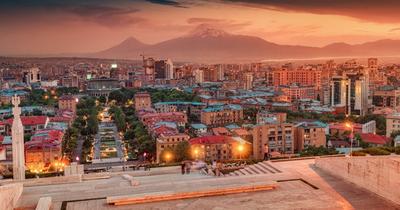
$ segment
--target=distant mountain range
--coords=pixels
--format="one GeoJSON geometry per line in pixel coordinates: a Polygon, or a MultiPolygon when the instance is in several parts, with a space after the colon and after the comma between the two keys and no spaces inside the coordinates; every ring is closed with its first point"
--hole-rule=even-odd
{"type": "Polygon", "coordinates": [[[342,43],[335,43],[322,47],[313,47],[276,44],[254,36],[236,35],[217,29],[201,25],[187,35],[151,45],[143,43],[132,37],[113,47],[102,51],[89,54],[84,56],[91,57],[121,59],[137,59],[141,53],[159,58],[170,58],[176,61],[211,62],[234,61],[256,61],[270,59],[303,59],[324,57],[387,56],[400,56],[400,40],[393,40],[387,39],[353,45],[342,43]]]}

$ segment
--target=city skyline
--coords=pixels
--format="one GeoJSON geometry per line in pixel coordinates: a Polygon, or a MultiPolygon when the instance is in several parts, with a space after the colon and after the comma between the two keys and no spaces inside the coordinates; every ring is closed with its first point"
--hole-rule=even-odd
{"type": "Polygon", "coordinates": [[[377,2],[373,1],[364,1],[362,5],[357,1],[326,1],[322,3],[317,1],[181,1],[154,1],[87,1],[83,3],[79,1],[21,1],[17,2],[5,0],[0,3],[1,18],[0,22],[4,26],[0,30],[1,55],[40,55],[95,52],[109,48],[132,36],[145,43],[152,44],[182,36],[200,25],[205,24],[232,33],[259,37],[265,40],[280,44],[301,45],[321,47],[336,42],[345,42],[351,44],[355,44],[382,39],[396,39],[400,30],[396,25],[400,22],[400,18],[395,9],[398,3],[390,0],[377,2]],[[370,9],[362,8],[368,4],[370,9]]]}

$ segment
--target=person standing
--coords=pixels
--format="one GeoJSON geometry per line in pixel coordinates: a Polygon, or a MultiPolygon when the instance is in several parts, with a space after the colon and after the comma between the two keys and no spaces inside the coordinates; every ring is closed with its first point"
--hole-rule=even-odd
{"type": "Polygon", "coordinates": [[[191,162],[190,161],[186,161],[186,165],[185,166],[186,170],[186,174],[190,174],[191,166],[191,162]]]}
{"type": "Polygon", "coordinates": [[[185,164],[183,160],[181,163],[181,172],[183,176],[185,173],[185,164]]]}
{"type": "Polygon", "coordinates": [[[217,161],[216,166],[216,176],[219,176],[217,177],[221,176],[222,164],[220,161],[217,161]]]}

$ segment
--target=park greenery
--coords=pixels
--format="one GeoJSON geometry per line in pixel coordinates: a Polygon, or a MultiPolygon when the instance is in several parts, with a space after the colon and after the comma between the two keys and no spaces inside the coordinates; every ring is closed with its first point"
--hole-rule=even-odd
{"type": "Polygon", "coordinates": [[[111,106],[111,109],[110,107],[109,111],[111,114],[112,118],[114,121],[116,125],[119,132],[125,132],[126,128],[126,125],[125,114],[124,114],[122,109],[118,106],[111,106]]]}
{"type": "Polygon", "coordinates": [[[77,146],[78,139],[83,141],[82,148],[82,152],[80,160],[84,162],[87,160],[93,145],[94,137],[98,130],[98,126],[99,122],[98,118],[98,114],[101,107],[97,106],[94,98],[90,97],[82,97],[77,105],[77,115],[71,127],[67,129],[65,136],[64,134],[63,148],[63,152],[67,157],[72,158],[72,154],[74,150],[77,146]]]}
{"type": "MultiPolygon", "coordinates": [[[[133,89],[121,88],[123,89],[112,91],[109,95],[108,102],[115,105],[110,107],[110,111],[119,131],[124,133],[124,141],[130,158],[135,158],[146,153],[147,155],[146,159],[154,158],[155,154],[155,141],[153,137],[149,135],[145,127],[138,119],[135,112],[132,108],[133,105],[134,95],[139,92],[147,92],[150,94],[152,103],[168,101],[201,101],[195,94],[193,94],[174,89],[157,89],[151,88],[137,89],[133,89]]],[[[97,98],[100,103],[105,103],[106,99],[97,98]]],[[[187,156],[181,157],[178,154],[177,159],[187,158],[185,157],[187,156]]],[[[179,152],[179,154],[185,154],[183,151],[183,153],[179,152]]]]}
{"type": "Polygon", "coordinates": [[[306,112],[296,112],[286,109],[279,108],[272,110],[275,112],[282,112],[287,114],[287,121],[290,122],[296,121],[302,119],[313,119],[318,120],[325,123],[335,122],[339,122],[344,121],[346,117],[345,116],[344,114],[336,114],[326,113],[306,112]]]}
{"type": "Polygon", "coordinates": [[[180,90],[172,89],[159,89],[151,88],[135,89],[131,89],[123,88],[119,90],[115,90],[110,93],[108,99],[110,101],[115,101],[115,103],[119,105],[123,105],[132,100],[134,99],[134,95],[139,92],[147,92],[151,95],[151,99],[152,103],[162,102],[169,101],[200,101],[200,98],[198,97],[194,94],[185,92],[180,90]]]}
{"type": "Polygon", "coordinates": [[[334,155],[339,153],[333,148],[329,148],[322,146],[317,147],[315,146],[307,146],[304,150],[300,152],[300,156],[304,157],[311,156],[317,156],[330,155],[334,155]]]}
{"type": "Polygon", "coordinates": [[[400,146],[395,147],[383,146],[381,147],[370,147],[362,149],[363,150],[353,151],[352,154],[354,156],[363,156],[370,155],[374,156],[379,155],[389,155],[392,153],[396,153],[394,154],[400,155],[400,146]]]}
{"type": "Polygon", "coordinates": [[[29,94],[29,95],[26,99],[21,102],[21,106],[57,106],[59,96],[70,94],[75,94],[79,93],[79,88],[59,87],[58,88],[50,90],[38,89],[33,89],[29,94]]]}

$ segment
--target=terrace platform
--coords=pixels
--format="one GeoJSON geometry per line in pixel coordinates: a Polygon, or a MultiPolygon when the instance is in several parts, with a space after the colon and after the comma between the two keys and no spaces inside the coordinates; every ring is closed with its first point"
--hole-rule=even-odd
{"type": "Polygon", "coordinates": [[[276,173],[269,173],[251,174],[255,171],[263,171],[259,168],[252,168],[244,174],[221,177],[206,176],[196,172],[188,175],[179,175],[179,169],[170,170],[164,169],[165,173],[141,174],[129,173],[139,184],[134,186],[120,173],[107,173],[108,178],[89,180],[75,183],[25,187],[17,206],[21,209],[34,209],[40,197],[52,197],[52,209],[66,209],[70,210],[93,209],[197,209],[368,209],[400,209],[398,205],[341,179],[330,175],[314,167],[314,159],[307,160],[287,161],[273,163],[269,162],[267,167],[274,167],[276,173]],[[155,195],[165,192],[198,192],[209,189],[222,189],[228,186],[246,186],[246,180],[250,184],[256,180],[268,183],[276,183],[276,189],[253,192],[247,192],[225,195],[202,197],[196,197],[185,199],[116,206],[107,203],[107,198],[125,196],[139,198],[144,195],[155,195]]]}

